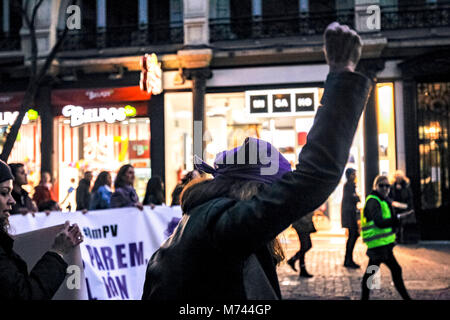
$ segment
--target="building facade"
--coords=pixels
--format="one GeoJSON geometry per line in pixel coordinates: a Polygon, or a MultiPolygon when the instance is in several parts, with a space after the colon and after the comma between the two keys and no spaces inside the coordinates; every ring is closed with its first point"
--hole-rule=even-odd
{"type": "MultiPolygon", "coordinates": [[[[354,140],[348,165],[358,170],[358,189],[362,199],[370,191],[373,179],[379,173],[391,175],[398,169],[405,171],[411,182],[421,239],[450,239],[449,177],[450,29],[450,2],[435,0],[349,0],[345,1],[273,0],[183,0],[154,1],[78,0],[82,28],[69,31],[53,65],[48,80],[41,89],[37,100],[39,117],[22,126],[21,135],[28,138],[31,131],[36,141],[17,140],[11,159],[29,162],[29,170],[37,173],[47,169],[57,179],[60,202],[85,169],[117,171],[120,165],[130,162],[137,168],[139,193],[143,196],[146,180],[152,175],[161,176],[165,182],[167,200],[183,173],[192,170],[194,152],[211,164],[217,151],[239,146],[248,135],[263,138],[274,144],[294,166],[306,138],[321,97],[328,69],[323,54],[323,31],[330,22],[337,21],[358,29],[364,44],[359,70],[374,78],[376,84],[354,140]],[[162,94],[148,94],[139,90],[140,60],[145,53],[156,53],[162,68],[162,94]],[[63,111],[68,104],[92,113],[86,122],[73,126],[63,111]],[[134,116],[117,117],[109,124],[99,111],[125,108],[134,116]],[[22,147],[33,144],[36,150],[22,147]]],[[[13,102],[25,91],[29,33],[17,17],[18,12],[9,0],[3,0],[0,69],[3,85],[0,100],[4,131],[18,104],[13,102]]],[[[37,34],[40,51],[44,56],[57,40],[71,13],[66,13],[67,1],[45,0],[37,15],[37,34]]],[[[341,234],[340,221],[342,182],[322,208],[326,228],[341,234]]]]}

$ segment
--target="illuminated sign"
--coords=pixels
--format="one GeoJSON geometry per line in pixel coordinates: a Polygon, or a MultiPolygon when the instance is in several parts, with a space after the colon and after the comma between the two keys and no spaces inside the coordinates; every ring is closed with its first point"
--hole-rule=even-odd
{"type": "Polygon", "coordinates": [[[289,116],[310,115],[314,115],[318,104],[318,88],[306,88],[302,89],[289,89],[269,90],[245,91],[246,105],[246,109],[249,114],[260,117],[272,117],[289,116]]]}
{"type": "Polygon", "coordinates": [[[124,107],[117,108],[113,107],[109,108],[94,108],[86,109],[80,106],[67,105],[62,109],[62,113],[64,117],[70,117],[70,126],[73,127],[79,126],[86,123],[99,122],[104,122],[111,123],[123,121],[128,117],[136,116],[136,110],[133,106],[128,105],[124,107]]]}
{"type": "Polygon", "coordinates": [[[299,112],[310,111],[314,111],[315,104],[314,101],[315,100],[314,93],[299,93],[295,94],[295,111],[299,112]]]}
{"type": "Polygon", "coordinates": [[[112,96],[114,92],[114,90],[110,89],[112,90],[96,91],[91,91],[93,90],[86,91],[85,95],[87,96],[89,100],[92,100],[102,98],[107,98],[112,96]]]}
{"type": "Polygon", "coordinates": [[[267,113],[268,111],[268,96],[266,95],[252,95],[254,96],[250,96],[250,113],[267,113]]]}
{"type": "Polygon", "coordinates": [[[142,90],[155,95],[159,94],[163,91],[162,84],[162,73],[161,64],[158,60],[156,54],[152,53],[153,54],[146,54],[142,57],[140,62],[141,68],[140,88],[142,90]]]}
{"type": "MultiPolygon", "coordinates": [[[[5,111],[7,112],[0,112],[0,125],[2,126],[9,125],[13,125],[15,121],[19,114],[19,111],[11,112],[5,111]]],[[[30,109],[25,115],[22,124],[27,124],[31,121],[33,120],[37,120],[38,114],[36,110],[30,109]]]]}
{"type": "Polygon", "coordinates": [[[291,99],[290,94],[275,94],[272,96],[273,104],[273,112],[291,112],[291,99]]]}

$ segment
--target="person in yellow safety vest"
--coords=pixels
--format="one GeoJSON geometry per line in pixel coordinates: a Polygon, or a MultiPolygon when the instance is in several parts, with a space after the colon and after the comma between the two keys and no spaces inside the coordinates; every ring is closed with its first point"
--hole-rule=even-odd
{"type": "Polygon", "coordinates": [[[362,280],[362,293],[361,300],[369,300],[370,290],[376,287],[374,283],[374,276],[379,270],[380,264],[383,263],[390,269],[395,287],[404,300],[411,300],[403,281],[402,276],[402,270],[393,253],[393,249],[396,237],[393,228],[397,227],[401,215],[396,215],[391,205],[391,201],[388,197],[390,186],[388,177],[380,175],[375,178],[372,192],[367,196],[365,206],[361,214],[362,239],[367,246],[367,254],[369,258],[368,266],[362,280]]]}

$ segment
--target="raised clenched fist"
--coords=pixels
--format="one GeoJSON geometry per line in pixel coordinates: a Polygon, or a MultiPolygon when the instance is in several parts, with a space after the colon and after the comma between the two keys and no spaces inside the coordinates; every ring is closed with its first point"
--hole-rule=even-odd
{"type": "Polygon", "coordinates": [[[341,25],[337,22],[332,22],[326,29],[324,33],[324,51],[327,62],[330,67],[330,72],[351,71],[353,72],[360,59],[362,43],[360,37],[356,32],[345,25],[341,25]]]}

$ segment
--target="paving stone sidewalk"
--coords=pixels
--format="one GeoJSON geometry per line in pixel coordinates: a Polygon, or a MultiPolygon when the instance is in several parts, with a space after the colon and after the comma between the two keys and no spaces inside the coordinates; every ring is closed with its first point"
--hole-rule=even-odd
{"type": "MultiPolygon", "coordinates": [[[[354,252],[354,261],[361,265],[361,269],[348,269],[343,266],[346,238],[342,236],[334,236],[317,233],[312,236],[313,247],[306,255],[306,265],[308,272],[315,276],[310,279],[301,278],[284,262],[277,268],[283,299],[288,300],[359,300],[361,292],[360,283],[368,262],[368,258],[365,253],[366,247],[359,237],[354,252]]],[[[450,300],[450,243],[421,243],[413,245],[397,245],[394,249],[394,253],[402,269],[406,287],[413,299],[426,300],[450,300]]],[[[392,282],[390,271],[386,266],[382,264],[380,288],[371,291],[371,300],[401,300],[392,282]]],[[[294,255],[299,248],[298,237],[293,229],[288,229],[281,236],[281,240],[287,259],[294,255]]]]}

